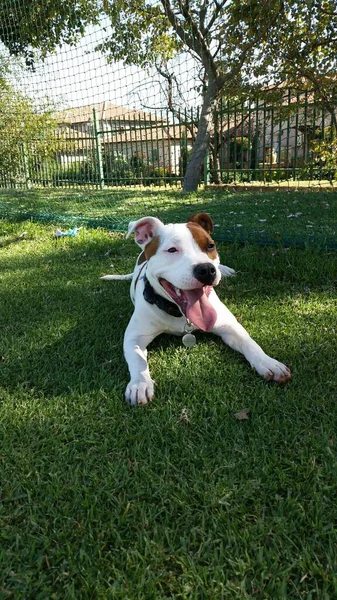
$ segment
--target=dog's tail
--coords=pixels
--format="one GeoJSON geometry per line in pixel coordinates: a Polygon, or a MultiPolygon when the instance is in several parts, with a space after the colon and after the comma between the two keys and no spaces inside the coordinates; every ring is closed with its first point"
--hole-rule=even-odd
{"type": "Polygon", "coordinates": [[[133,276],[133,273],[128,273],[130,274],[120,275],[105,275],[101,277],[100,278],[100,279],[105,280],[131,280],[133,276]]]}

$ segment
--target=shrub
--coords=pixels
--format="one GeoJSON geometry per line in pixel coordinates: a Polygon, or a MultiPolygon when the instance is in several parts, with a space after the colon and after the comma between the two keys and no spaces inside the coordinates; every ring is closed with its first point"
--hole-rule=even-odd
{"type": "Polygon", "coordinates": [[[169,171],[163,167],[148,167],[146,170],[143,181],[144,185],[149,185],[153,184],[158,185],[163,185],[171,176],[169,171]]]}

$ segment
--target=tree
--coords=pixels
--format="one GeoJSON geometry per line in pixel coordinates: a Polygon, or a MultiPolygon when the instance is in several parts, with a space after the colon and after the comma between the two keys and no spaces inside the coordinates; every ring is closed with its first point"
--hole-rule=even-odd
{"type": "Polygon", "coordinates": [[[53,107],[47,108],[43,111],[37,112],[30,99],[17,92],[8,85],[0,91],[0,178],[8,182],[15,183],[24,179],[30,167],[37,169],[47,160],[53,158],[56,152],[61,151],[64,141],[55,137],[56,122],[53,116],[53,107]]]}
{"type": "Polygon", "coordinates": [[[24,57],[28,66],[33,67],[36,60],[55,50],[57,46],[63,43],[75,43],[84,32],[87,24],[97,22],[98,16],[102,8],[96,0],[78,0],[74,1],[64,0],[2,0],[1,5],[0,39],[12,55],[24,57]]]}
{"type": "Polygon", "coordinates": [[[268,38],[268,43],[266,50],[269,56],[269,62],[271,69],[267,76],[272,77],[275,85],[285,83],[294,89],[307,90],[314,94],[315,104],[320,104],[330,114],[332,125],[337,135],[337,119],[336,115],[337,99],[337,5],[336,0],[313,0],[298,2],[294,0],[289,0],[284,8],[289,18],[280,20],[278,28],[268,38]]]}
{"type": "Polygon", "coordinates": [[[265,44],[270,33],[277,25],[278,20],[283,13],[283,3],[278,0],[220,0],[159,0],[152,2],[133,0],[119,0],[106,7],[111,20],[112,34],[100,48],[114,59],[121,59],[128,64],[138,64],[143,67],[153,64],[157,61],[166,61],[176,53],[183,50],[188,52],[201,67],[203,80],[202,103],[197,134],[184,179],[184,191],[192,191],[197,188],[209,142],[212,124],[211,119],[213,109],[217,99],[224,89],[234,90],[244,78],[250,78],[252,67],[264,64],[263,52],[265,44]]]}

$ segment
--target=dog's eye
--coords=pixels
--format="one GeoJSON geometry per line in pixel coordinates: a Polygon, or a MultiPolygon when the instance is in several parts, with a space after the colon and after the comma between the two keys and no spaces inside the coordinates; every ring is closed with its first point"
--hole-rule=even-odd
{"type": "Polygon", "coordinates": [[[166,251],[172,253],[177,252],[177,248],[173,247],[170,248],[166,251]]]}
{"type": "Polygon", "coordinates": [[[207,250],[214,250],[215,248],[215,243],[209,243],[207,246],[207,250]]]}

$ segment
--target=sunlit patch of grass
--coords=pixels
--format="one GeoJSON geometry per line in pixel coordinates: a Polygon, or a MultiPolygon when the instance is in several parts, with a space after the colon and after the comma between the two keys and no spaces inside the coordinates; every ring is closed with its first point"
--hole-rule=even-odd
{"type": "Polygon", "coordinates": [[[215,222],[215,238],[221,241],[230,241],[295,245],[319,244],[323,246],[336,247],[337,229],[337,192],[286,190],[256,192],[219,190],[201,190],[197,193],[185,195],[178,189],[141,189],[116,188],[104,191],[88,190],[57,190],[53,189],[22,191],[0,191],[0,216],[16,219],[31,219],[37,221],[52,223],[64,229],[81,225],[92,227],[104,227],[114,231],[126,231],[128,221],[147,214],[161,217],[167,223],[186,219],[192,212],[205,211],[211,214],[215,222]]]}

